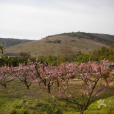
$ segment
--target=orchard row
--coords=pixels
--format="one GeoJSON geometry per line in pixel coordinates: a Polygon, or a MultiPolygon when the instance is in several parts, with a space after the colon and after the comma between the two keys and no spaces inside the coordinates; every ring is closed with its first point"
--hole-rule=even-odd
{"type": "Polygon", "coordinates": [[[83,113],[83,112],[87,107],[91,98],[94,96],[97,96],[103,93],[104,92],[104,88],[102,87],[109,87],[112,91],[114,88],[114,76],[112,75],[110,75],[111,70],[108,66],[113,63],[111,63],[106,60],[104,60],[99,63],[95,62],[80,63],[74,62],[76,63],[63,63],[58,66],[54,66],[50,64],[49,65],[46,63],[43,64],[39,63],[38,59],[35,60],[37,61],[31,62],[29,59],[28,62],[25,64],[18,64],[20,65],[15,67],[11,66],[11,67],[6,66],[0,67],[0,84],[6,88],[7,88],[7,83],[9,83],[12,81],[16,80],[17,78],[22,82],[24,83],[28,90],[33,82],[40,84],[41,83],[47,88],[48,92],[53,94],[56,90],[56,96],[54,93],[54,95],[60,99],[66,100],[77,105],[78,105],[81,114],[83,113]],[[75,100],[75,97],[81,96],[82,99],[80,99],[82,102],[75,100]],[[78,80],[79,83],[75,84],[71,83],[73,79],[78,80]],[[98,83],[102,81],[105,81],[101,84],[98,83]]]}

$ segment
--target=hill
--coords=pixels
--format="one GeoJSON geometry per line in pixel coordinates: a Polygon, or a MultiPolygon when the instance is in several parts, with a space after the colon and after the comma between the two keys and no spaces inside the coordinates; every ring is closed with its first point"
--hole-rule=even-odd
{"type": "Polygon", "coordinates": [[[70,33],[65,33],[61,35],[66,35],[74,37],[83,38],[89,39],[94,41],[102,43],[108,45],[114,44],[114,35],[103,34],[93,33],[77,32],[74,32],[70,33]]]}
{"type": "Polygon", "coordinates": [[[100,48],[104,46],[105,47],[109,47],[110,44],[114,43],[114,36],[112,35],[97,34],[89,33],[84,33],[79,32],[75,33],[67,33],[61,34],[50,36],[47,37],[41,40],[28,42],[28,43],[21,44],[7,48],[6,47],[5,52],[14,53],[18,53],[25,52],[29,53],[32,57],[43,56],[49,55],[56,56],[70,56],[74,54],[75,54],[80,51],[84,53],[86,53],[95,49],[100,48]]]}
{"type": "Polygon", "coordinates": [[[32,41],[30,40],[23,40],[19,39],[7,38],[0,38],[0,44],[2,44],[4,48],[16,45],[26,43],[32,41]]]}

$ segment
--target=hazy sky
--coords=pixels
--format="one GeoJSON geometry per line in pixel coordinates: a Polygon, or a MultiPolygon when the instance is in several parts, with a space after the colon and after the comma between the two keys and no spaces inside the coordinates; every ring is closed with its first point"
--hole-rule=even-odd
{"type": "Polygon", "coordinates": [[[76,32],[78,31],[83,32],[102,33],[109,34],[113,34],[114,36],[114,0],[0,0],[0,37],[9,38],[31,39],[35,39],[38,40],[47,36],[61,33],[70,32],[76,32]]]}

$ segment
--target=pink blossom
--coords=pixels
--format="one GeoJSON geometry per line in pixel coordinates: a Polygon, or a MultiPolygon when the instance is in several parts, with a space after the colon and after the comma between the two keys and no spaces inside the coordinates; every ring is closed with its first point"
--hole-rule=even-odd
{"type": "Polygon", "coordinates": [[[70,94],[66,96],[69,98],[73,96],[70,94]]]}

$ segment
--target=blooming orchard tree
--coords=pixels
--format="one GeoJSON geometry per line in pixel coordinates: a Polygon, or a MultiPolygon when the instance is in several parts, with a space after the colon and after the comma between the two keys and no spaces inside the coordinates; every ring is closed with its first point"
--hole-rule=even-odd
{"type": "Polygon", "coordinates": [[[105,60],[101,62],[101,75],[105,82],[105,86],[111,87],[109,88],[113,91],[114,91],[114,82],[113,84],[114,80],[114,70],[113,72],[112,70],[114,69],[109,67],[111,64],[114,65],[113,61],[112,63],[109,63],[107,59],[105,62],[105,60]],[[110,75],[111,70],[112,71],[112,72],[110,75]],[[111,86],[110,85],[111,83],[111,86]]]}
{"type": "Polygon", "coordinates": [[[35,64],[33,64],[33,62],[28,61],[27,65],[23,64],[19,64],[19,66],[18,67],[14,67],[13,70],[14,74],[15,72],[15,77],[16,77],[26,85],[27,89],[29,89],[30,85],[31,87],[32,82],[38,81],[36,80],[37,76],[36,75],[35,64]]]}
{"type": "Polygon", "coordinates": [[[82,114],[89,104],[91,99],[93,96],[97,96],[104,92],[105,86],[109,86],[112,89],[114,89],[114,75],[110,76],[111,69],[106,66],[110,66],[108,65],[112,64],[107,61],[102,61],[99,63],[95,62],[81,63],[62,63],[59,67],[45,64],[41,64],[37,61],[39,60],[37,58],[35,62],[30,62],[29,59],[27,65],[23,64],[19,64],[19,66],[17,67],[6,67],[8,66],[2,67],[0,69],[0,84],[4,86],[5,87],[7,87],[6,84],[11,81],[18,77],[18,79],[26,85],[27,89],[29,89],[30,85],[34,82],[39,82],[39,86],[41,82],[48,90],[48,93],[51,93],[61,100],[65,100],[71,103],[72,103],[76,104],[79,108],[81,114],[82,114]],[[77,81],[72,81],[75,80],[77,81]]]}
{"type": "Polygon", "coordinates": [[[36,60],[35,62],[30,62],[29,59],[27,65],[23,64],[19,64],[19,65],[18,67],[14,67],[13,70],[14,74],[15,72],[15,77],[18,77],[20,81],[22,81],[26,86],[28,90],[29,88],[33,82],[38,82],[40,86],[41,81],[48,89],[49,94],[50,92],[50,79],[49,72],[50,74],[49,68],[51,71],[51,68],[54,68],[50,65],[47,66],[47,64],[40,64],[37,59],[36,60]]]}
{"type": "Polygon", "coordinates": [[[0,84],[6,88],[7,88],[7,83],[8,83],[14,80],[15,78],[12,68],[13,70],[13,67],[2,66],[4,67],[0,67],[0,84]]]}
{"type": "Polygon", "coordinates": [[[105,83],[104,84],[104,85],[108,83],[109,86],[110,81],[114,81],[114,77],[110,77],[108,73],[108,75],[107,78],[104,78],[104,73],[105,75],[108,70],[110,73],[110,69],[105,67],[106,63],[106,61],[104,61],[99,64],[95,62],[81,63],[82,64],[75,63],[63,64],[59,66],[60,72],[61,70],[61,75],[59,79],[64,78],[64,82],[60,80],[59,80],[58,97],[61,100],[65,100],[71,103],[78,105],[81,114],[82,114],[89,104],[90,101],[93,96],[97,96],[104,92],[104,88],[99,83],[100,80],[106,79],[109,82],[105,83]],[[78,82],[72,83],[74,82],[70,80],[69,81],[70,77],[74,77],[74,74],[78,82]]]}
{"type": "Polygon", "coordinates": [[[39,78],[37,78],[40,85],[41,81],[46,87],[48,89],[48,93],[51,93],[51,88],[53,84],[57,81],[58,83],[58,74],[59,70],[58,67],[50,65],[44,64],[44,65],[36,63],[36,67],[35,68],[37,72],[36,71],[36,76],[39,78]]]}

